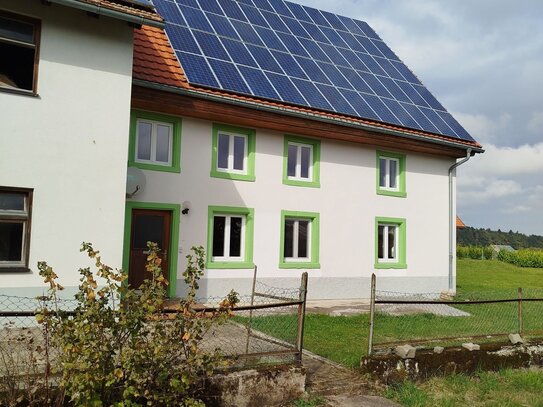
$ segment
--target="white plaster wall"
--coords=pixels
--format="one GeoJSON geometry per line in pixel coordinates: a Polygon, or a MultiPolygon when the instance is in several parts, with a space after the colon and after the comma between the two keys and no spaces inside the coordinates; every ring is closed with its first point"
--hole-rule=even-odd
{"type": "Polygon", "coordinates": [[[126,23],[103,17],[95,18],[87,16],[85,12],[54,5],[47,6],[37,1],[2,0],[0,8],[37,18],[42,21],[37,97],[25,96],[0,92],[0,185],[7,186],[34,188],[30,251],[30,273],[0,273],[0,285],[1,289],[25,287],[20,293],[30,293],[29,288],[44,287],[37,273],[36,265],[39,260],[46,260],[55,267],[61,283],[67,286],[78,285],[78,268],[90,264],[78,250],[82,241],[90,241],[103,252],[104,260],[115,266],[121,266],[122,255],[125,189],[132,64],[132,30],[126,23]]]}
{"type": "MultiPolygon", "coordinates": [[[[185,265],[185,257],[191,245],[207,245],[207,214],[209,205],[239,206],[254,208],[254,262],[258,265],[259,279],[276,286],[297,287],[302,270],[278,269],[280,240],[280,213],[281,209],[320,212],[320,269],[309,270],[309,295],[313,298],[353,298],[367,297],[369,290],[369,278],[374,271],[378,277],[378,289],[417,292],[438,292],[447,288],[448,260],[448,168],[455,160],[408,153],[406,163],[407,199],[376,195],[376,149],[355,144],[323,140],[321,144],[321,188],[307,188],[282,185],[283,157],[283,134],[257,129],[256,138],[256,182],[234,181],[210,177],[212,122],[182,117],[181,174],[146,171],[147,188],[133,200],[147,202],[180,203],[190,200],[192,207],[188,215],[181,215],[178,278],[178,293],[182,292],[181,273],[185,265]],[[407,218],[407,270],[375,270],[375,216],[407,218]]],[[[214,269],[207,271],[200,292],[202,296],[222,295],[235,288],[242,292],[248,292],[253,270],[238,270],[214,269]]]]}

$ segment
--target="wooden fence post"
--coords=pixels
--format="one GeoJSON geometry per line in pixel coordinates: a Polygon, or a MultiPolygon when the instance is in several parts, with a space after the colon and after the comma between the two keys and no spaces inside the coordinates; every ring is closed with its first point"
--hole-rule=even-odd
{"type": "Polygon", "coordinates": [[[299,299],[301,302],[298,307],[297,329],[296,348],[298,352],[296,357],[301,364],[302,358],[303,344],[304,326],[306,305],[307,295],[308,273],[304,272],[301,277],[301,283],[299,295],[299,299]]]}
{"type": "MultiPolygon", "coordinates": [[[[250,353],[249,352],[250,339],[252,326],[252,321],[253,309],[250,309],[249,314],[249,319],[247,327],[247,333],[246,350],[246,354],[250,353]]],[[[257,271],[257,267],[255,264],[254,270],[254,274],[253,278],[251,295],[251,299],[250,303],[251,307],[254,305],[255,291],[256,285],[257,271]]]]}
{"type": "Polygon", "coordinates": [[[371,357],[373,344],[374,320],[375,310],[376,282],[376,278],[375,274],[372,274],[371,281],[370,305],[369,327],[368,340],[368,351],[367,355],[371,357]]]}

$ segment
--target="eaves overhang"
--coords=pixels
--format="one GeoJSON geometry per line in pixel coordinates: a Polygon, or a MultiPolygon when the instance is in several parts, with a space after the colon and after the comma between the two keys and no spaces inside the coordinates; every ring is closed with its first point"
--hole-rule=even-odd
{"type": "Polygon", "coordinates": [[[257,100],[251,100],[248,98],[241,98],[236,95],[231,96],[223,92],[214,92],[203,89],[173,86],[137,79],[133,79],[133,85],[145,88],[174,93],[186,96],[243,107],[254,109],[261,111],[285,115],[354,128],[375,133],[380,133],[413,140],[466,150],[471,149],[471,155],[478,153],[483,153],[484,149],[478,143],[474,143],[421,132],[413,132],[408,129],[401,129],[382,126],[364,121],[364,122],[352,120],[346,117],[342,118],[335,115],[333,117],[327,116],[319,112],[292,108],[285,105],[271,104],[267,104],[257,100]]]}
{"type": "Polygon", "coordinates": [[[133,24],[137,26],[141,26],[145,25],[163,29],[165,25],[164,20],[157,14],[153,12],[145,10],[140,10],[117,4],[113,2],[101,0],[47,0],[48,3],[58,4],[64,6],[88,12],[99,16],[102,15],[133,24]]]}

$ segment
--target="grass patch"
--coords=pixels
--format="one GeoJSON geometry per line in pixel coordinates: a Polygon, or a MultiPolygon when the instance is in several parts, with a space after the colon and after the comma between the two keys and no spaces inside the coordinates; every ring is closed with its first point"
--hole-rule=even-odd
{"type": "Polygon", "coordinates": [[[326,404],[324,399],[325,398],[316,396],[318,397],[308,396],[310,397],[300,398],[295,400],[291,403],[291,407],[314,407],[323,406],[326,404]]]}
{"type": "Polygon", "coordinates": [[[518,406],[526,406],[543,407],[543,371],[512,370],[508,369],[498,372],[482,372],[471,377],[463,375],[453,375],[437,378],[433,378],[421,384],[417,385],[408,381],[388,388],[385,392],[385,396],[394,400],[404,406],[411,407],[463,407],[467,405],[471,407],[518,406]]]}
{"type": "Polygon", "coordinates": [[[461,294],[465,292],[482,291],[511,290],[515,290],[519,287],[527,289],[543,289],[543,268],[521,268],[514,265],[496,260],[483,261],[467,259],[459,260],[457,262],[457,291],[461,294]]]}

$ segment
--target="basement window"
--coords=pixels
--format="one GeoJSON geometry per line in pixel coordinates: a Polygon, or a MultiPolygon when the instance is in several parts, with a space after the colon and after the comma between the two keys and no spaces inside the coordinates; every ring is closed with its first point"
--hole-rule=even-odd
{"type": "Polygon", "coordinates": [[[5,12],[0,12],[0,56],[0,90],[15,92],[29,92],[36,93],[36,87],[38,67],[38,56],[40,23],[36,20],[21,16],[5,12]]]}

